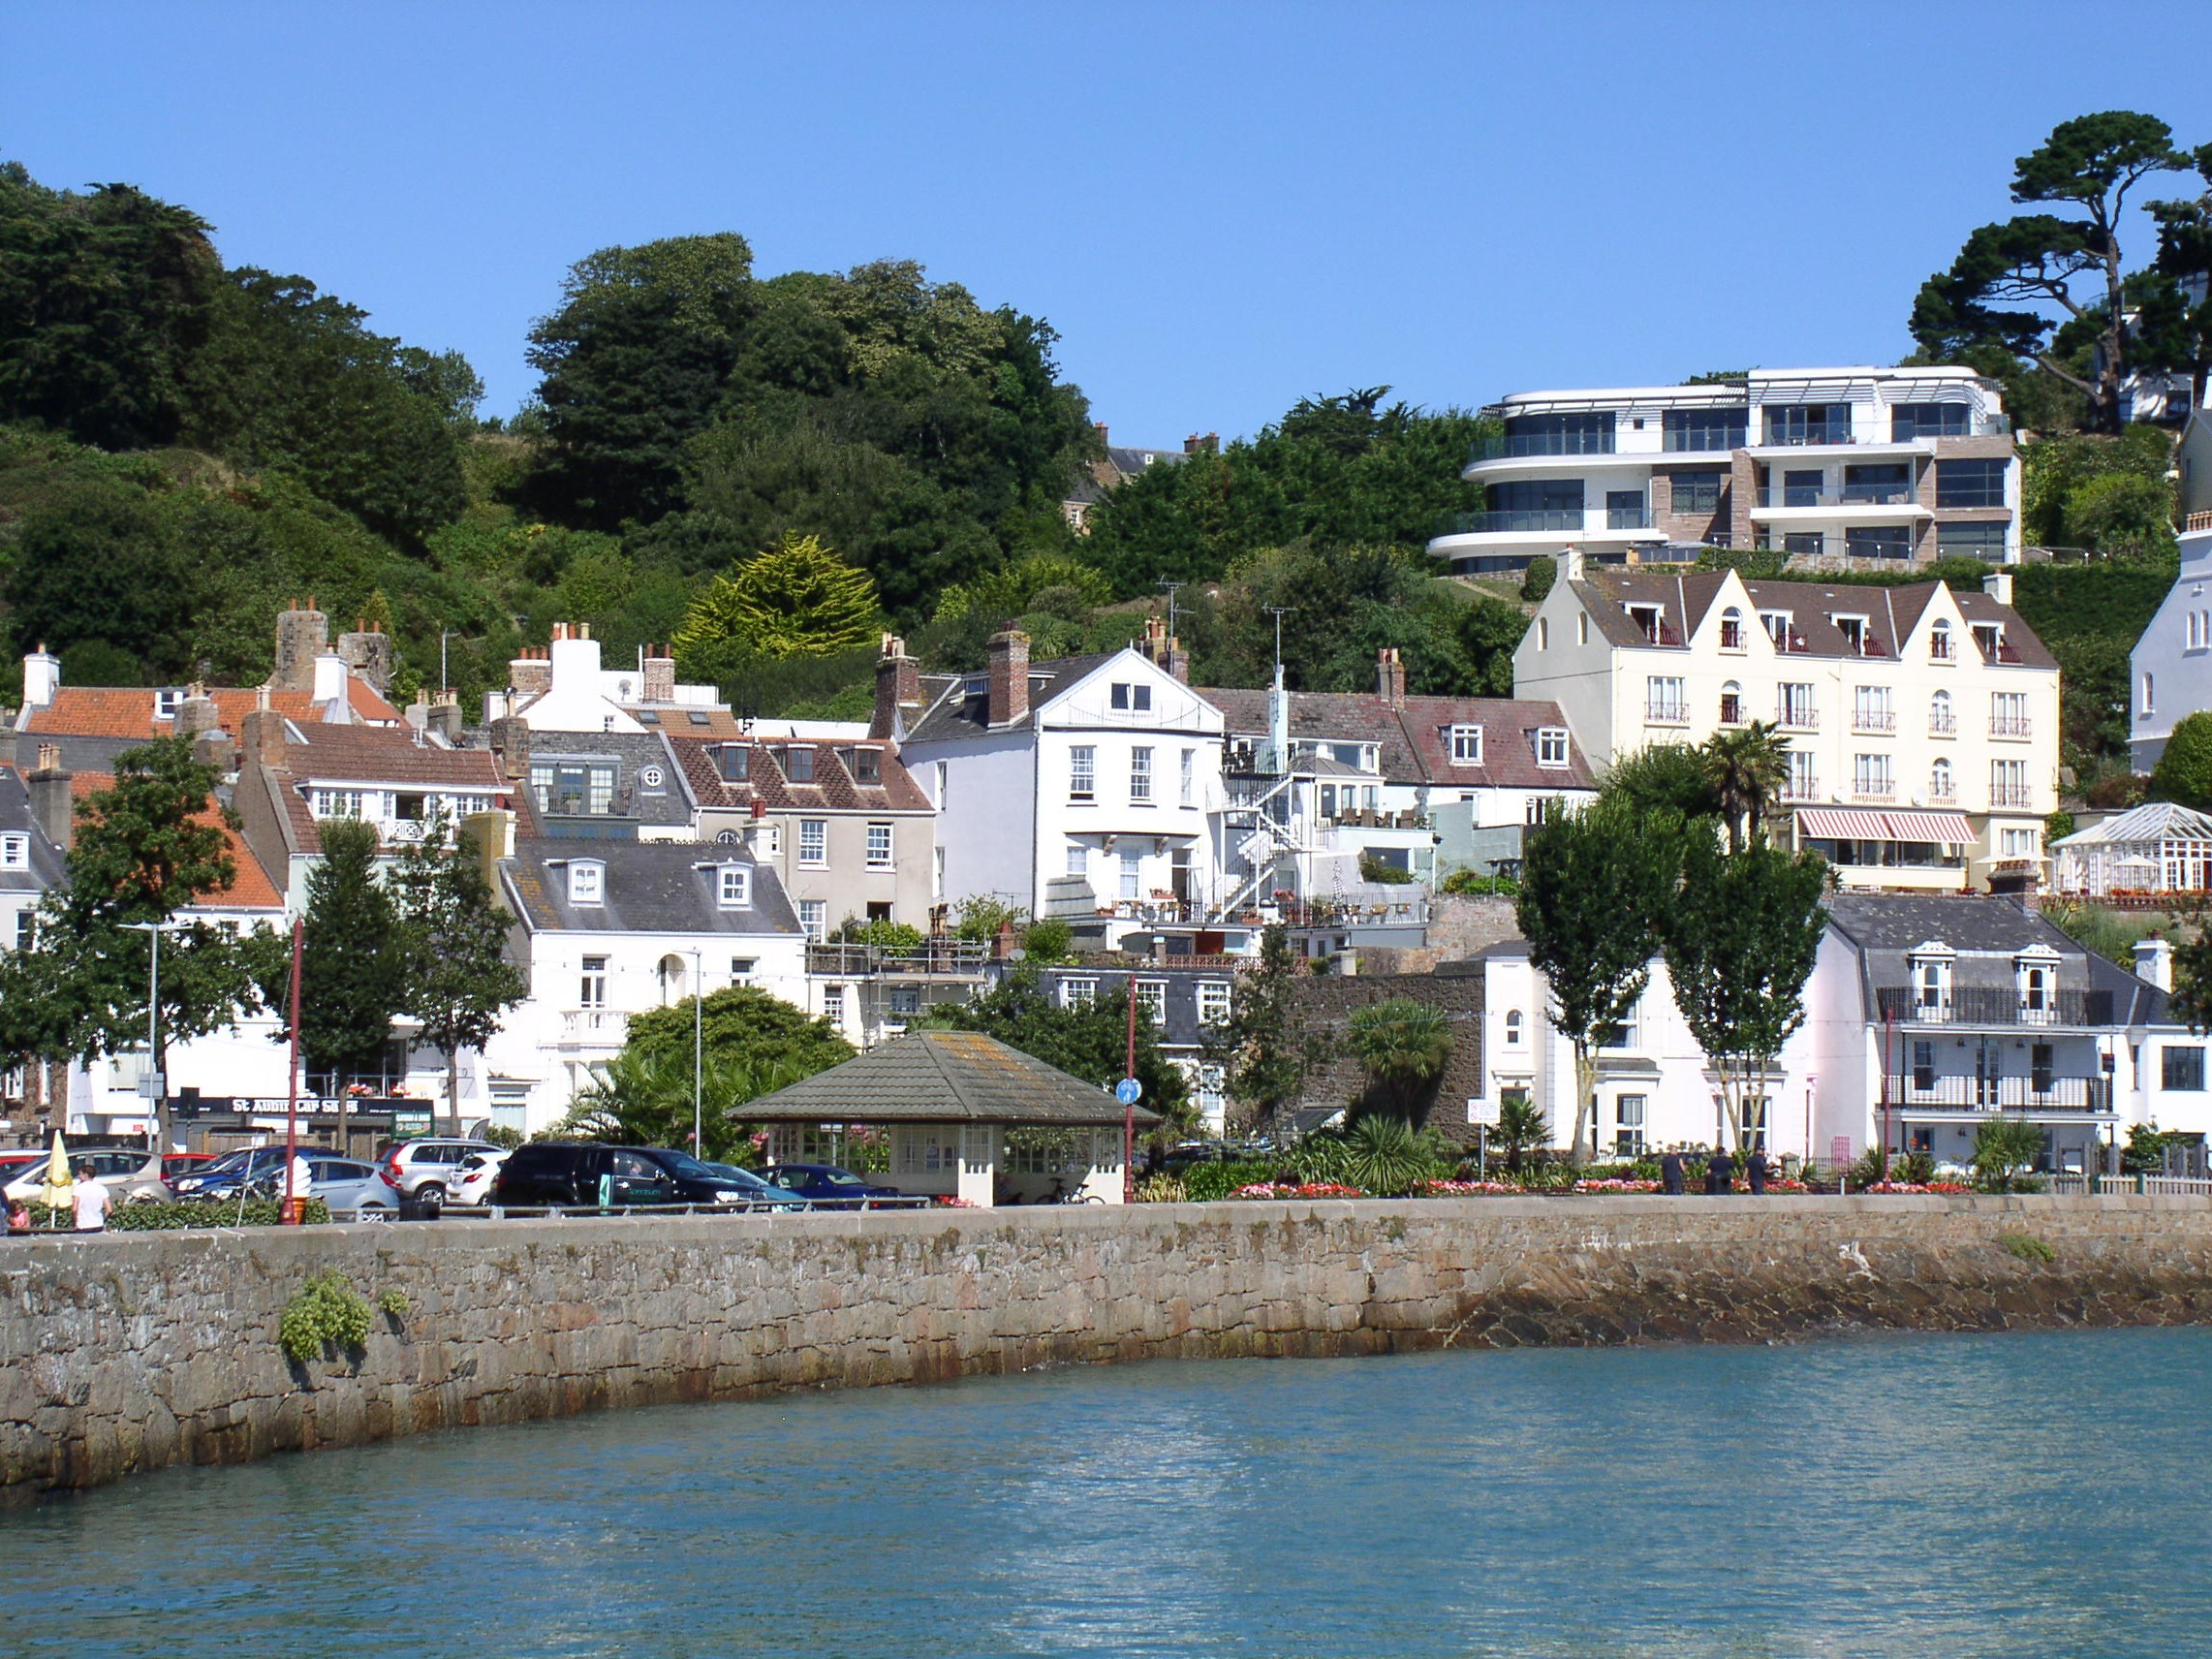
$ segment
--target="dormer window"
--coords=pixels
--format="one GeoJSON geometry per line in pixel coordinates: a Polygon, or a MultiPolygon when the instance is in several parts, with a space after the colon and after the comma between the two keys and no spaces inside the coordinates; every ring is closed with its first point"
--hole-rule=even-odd
{"type": "Polygon", "coordinates": [[[1665,627],[1663,607],[1648,605],[1630,605],[1625,608],[1632,620],[1648,641],[1655,643],[1660,642],[1665,627]]]}
{"type": "Polygon", "coordinates": [[[2002,624],[1977,622],[1972,625],[1976,643],[1987,661],[1997,661],[2002,657],[2004,650],[2002,624]]]}
{"type": "Polygon", "coordinates": [[[1867,635],[1867,618],[1863,616],[1836,614],[1828,618],[1854,653],[1864,653],[1867,635]]]}
{"type": "Polygon", "coordinates": [[[1542,767],[1563,768],[1569,766],[1569,734],[1566,728],[1539,728],[1536,735],[1537,763],[1542,767]]]}
{"type": "Polygon", "coordinates": [[[1912,985],[1913,1018],[1920,1022],[1943,1023],[1951,1017],[1953,955],[1942,945],[1924,946],[1911,956],[1909,963],[1912,985]]]}
{"type": "Polygon", "coordinates": [[[728,782],[749,782],[751,750],[750,745],[727,744],[720,747],[716,752],[720,776],[728,782]]]}
{"type": "Polygon", "coordinates": [[[2056,986],[2059,961],[2057,954],[2046,947],[2039,947],[2015,957],[2015,978],[2019,1014],[2024,1024],[2046,1024],[2054,1022],[2057,1017],[2056,986]]]}
{"type": "Polygon", "coordinates": [[[568,898],[572,905],[600,905],[603,901],[605,864],[598,861],[579,860],[571,861],[568,867],[568,898]]]}
{"type": "Polygon", "coordinates": [[[0,834],[0,870],[22,870],[29,868],[29,837],[24,834],[0,834]]]}
{"type": "Polygon", "coordinates": [[[881,752],[872,748],[855,748],[843,752],[856,784],[874,785],[881,783],[881,752]]]}
{"type": "Polygon", "coordinates": [[[1777,650],[1789,649],[1791,617],[1789,611],[1761,611],[1760,615],[1761,624],[1777,650]]]}
{"type": "Polygon", "coordinates": [[[781,755],[787,779],[793,783],[812,783],[815,779],[815,752],[813,747],[794,747],[786,748],[781,755]]]}
{"type": "Polygon", "coordinates": [[[717,868],[717,893],[719,906],[725,909],[750,907],[751,866],[739,864],[725,864],[717,868]]]}
{"type": "Polygon", "coordinates": [[[154,697],[154,719],[159,720],[173,720],[177,713],[183,693],[175,689],[156,690],[154,697]]]}
{"type": "Polygon", "coordinates": [[[1479,766],[1482,764],[1482,728],[1479,725],[1460,724],[1449,727],[1449,737],[1452,764],[1456,766],[1479,766]]]}

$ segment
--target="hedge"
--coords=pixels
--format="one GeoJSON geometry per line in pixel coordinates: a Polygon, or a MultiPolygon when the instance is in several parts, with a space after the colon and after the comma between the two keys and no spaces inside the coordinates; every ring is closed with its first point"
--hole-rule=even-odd
{"type": "MultiPolygon", "coordinates": [[[[155,1202],[123,1203],[113,1205],[108,1213],[107,1226],[109,1231],[159,1231],[235,1226],[272,1226],[280,1224],[280,1202],[272,1200],[248,1200],[242,1210],[234,1201],[155,1202]]],[[[69,1210],[35,1205],[30,1207],[34,1232],[72,1232],[74,1217],[69,1210]]],[[[303,1224],[324,1224],[332,1220],[327,1205],[322,1200],[308,1199],[301,1207],[303,1224]]]]}

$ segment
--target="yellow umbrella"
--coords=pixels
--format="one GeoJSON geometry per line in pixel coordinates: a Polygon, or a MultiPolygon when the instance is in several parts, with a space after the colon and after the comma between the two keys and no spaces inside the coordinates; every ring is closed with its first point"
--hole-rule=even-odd
{"type": "Polygon", "coordinates": [[[74,1196],[74,1178],[69,1163],[61,1131],[56,1128],[44,1185],[44,1201],[49,1207],[60,1208],[71,1205],[74,1196]]]}

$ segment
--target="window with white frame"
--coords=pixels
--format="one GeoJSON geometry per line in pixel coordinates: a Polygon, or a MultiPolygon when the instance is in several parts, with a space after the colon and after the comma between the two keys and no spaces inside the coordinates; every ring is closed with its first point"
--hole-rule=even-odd
{"type": "Polygon", "coordinates": [[[1537,733],[1537,757],[1539,766],[1565,768],[1569,764],[1569,734],[1565,728],[1540,728],[1537,733]]]}
{"type": "Polygon", "coordinates": [[[2000,832],[2000,858],[2024,860],[2037,858],[2039,854],[2039,831],[2032,827],[2024,828],[2005,828],[2000,832]]]}
{"type": "Polygon", "coordinates": [[[1615,1153],[1622,1156],[1640,1157],[1645,1151],[1648,1097],[1642,1094],[1624,1094],[1616,1097],[1616,1127],[1615,1153]]]}
{"type": "Polygon", "coordinates": [[[2027,693],[2017,691],[2006,691],[1991,694],[1990,735],[2002,737],[2025,737],[2031,735],[2027,693]]]}
{"type": "Polygon", "coordinates": [[[827,985],[823,989],[823,1017],[831,1026],[840,1028],[844,1025],[846,1008],[845,987],[841,985],[827,985]]]}
{"type": "Polygon", "coordinates": [[[33,947],[36,937],[36,910],[27,907],[16,911],[15,921],[15,947],[19,951],[28,951],[33,947]]]}
{"type": "Polygon", "coordinates": [[[734,982],[741,982],[750,980],[756,972],[758,965],[758,957],[732,957],[730,964],[730,977],[734,982]]]}
{"type": "Polygon", "coordinates": [[[1948,955],[1922,955],[1911,957],[1909,961],[1916,1018],[1928,1021],[1940,1021],[1948,1018],[1952,1000],[1952,960],[1948,955]]]}
{"type": "Polygon", "coordinates": [[[819,899],[801,899],[797,906],[802,931],[809,940],[819,943],[825,941],[826,934],[826,901],[819,899]]]}
{"type": "Polygon", "coordinates": [[[1140,895],[1141,855],[1138,851],[1126,849],[1120,853],[1119,867],[1119,896],[1124,899],[1137,899],[1140,895]]]}
{"type": "Polygon", "coordinates": [[[1063,1006],[1071,1009],[1088,1006],[1096,999],[1099,983],[1095,977],[1072,977],[1061,980],[1061,1000],[1063,1006]]]}
{"type": "Polygon", "coordinates": [[[1687,721],[1686,681],[1680,676],[1647,676],[1646,722],[1664,724],[1681,724],[1687,721]]]}
{"type": "Polygon", "coordinates": [[[608,957],[602,955],[586,955],[581,958],[579,982],[579,1009],[598,1009],[606,1007],[608,1000],[608,957]]]}
{"type": "Polygon", "coordinates": [[[1147,746],[1136,746],[1131,752],[1130,799],[1134,802],[1150,802],[1152,798],[1152,767],[1153,750],[1147,746]]]}
{"type": "Polygon", "coordinates": [[[595,861],[576,860],[570,862],[568,870],[568,898],[570,903],[577,905],[599,905],[603,900],[605,864],[595,861]]]}
{"type": "Polygon", "coordinates": [[[363,795],[361,791],[318,788],[310,792],[311,815],[320,820],[358,820],[362,815],[363,795]]]}
{"type": "Polygon", "coordinates": [[[1087,879],[1089,872],[1089,851],[1086,845],[1077,841],[1069,841],[1066,850],[1065,875],[1087,879]]]}
{"type": "Polygon", "coordinates": [[[1786,798],[1796,800],[1809,800],[1817,798],[1818,784],[1814,754],[1806,750],[1792,748],[1787,752],[1788,773],[1785,785],[1786,798]]]}
{"type": "Polygon", "coordinates": [[[1947,736],[1954,734],[1956,729],[1953,702],[1950,692],[1939,689],[1931,696],[1929,727],[1931,736],[1947,736]]]}
{"type": "Polygon", "coordinates": [[[1139,1006],[1157,1026],[1164,1026],[1167,1018],[1167,999],[1168,984],[1165,980],[1146,979],[1136,981],[1136,993],[1139,1006]]]}
{"type": "Polygon", "coordinates": [[[721,908],[742,908],[750,906],[751,892],[751,867],[744,865],[724,864],[718,869],[718,902],[721,908]]]}
{"type": "Polygon", "coordinates": [[[1110,686],[1110,703],[1113,709],[1129,711],[1150,711],[1152,687],[1148,684],[1116,682],[1110,686]]]}
{"type": "Polygon", "coordinates": [[[0,834],[0,869],[20,870],[29,868],[29,837],[24,834],[0,834]]]}
{"type": "Polygon", "coordinates": [[[1194,805],[1195,774],[1195,751],[1186,747],[1180,751],[1179,793],[1179,803],[1184,806],[1194,805]]]}
{"type": "Polygon", "coordinates": [[[1784,682],[1777,687],[1777,709],[1778,723],[1785,728],[1812,729],[1817,721],[1814,685],[1806,682],[1784,682]]]}
{"type": "Polygon", "coordinates": [[[1891,757],[1885,754],[1859,753],[1854,756],[1854,794],[1862,798],[1889,799],[1894,793],[1891,769],[1891,757]]]}
{"type": "Polygon", "coordinates": [[[1760,611],[1760,620],[1776,649],[1787,649],[1790,641],[1791,613],[1785,611],[1760,611]]]}
{"type": "Polygon", "coordinates": [[[1450,755],[1452,765],[1469,766],[1482,765],[1482,726],[1470,724],[1454,724],[1449,729],[1450,755]]]}
{"type": "Polygon", "coordinates": [[[1516,1048],[1522,1045],[1524,1030],[1524,1016],[1520,1010],[1509,1010],[1505,1017],[1505,1043],[1507,1047],[1516,1048]]]}
{"type": "Polygon", "coordinates": [[[798,846],[798,861],[801,866],[822,867],[826,865],[826,820],[802,818],[799,822],[798,846]]]}
{"type": "Polygon", "coordinates": [[[1991,762],[1991,806],[1996,807],[2026,807],[2030,801],[2026,762],[2018,760],[2001,760],[1991,762]]]}
{"type": "Polygon", "coordinates": [[[1947,758],[1939,757],[1932,765],[1930,775],[1930,799],[1932,804],[1948,804],[1956,799],[1955,778],[1952,764],[1947,758]]]}
{"type": "Polygon", "coordinates": [[[1891,696],[1889,687],[1861,685],[1854,688],[1854,730],[1860,733],[1885,734],[1894,731],[1894,716],[1891,706],[1891,696]]]}
{"type": "Polygon", "coordinates": [[[1095,798],[1096,748],[1092,745],[1072,745],[1070,751],[1070,772],[1069,795],[1071,800],[1088,802],[1095,798]]]}
{"type": "Polygon", "coordinates": [[[1202,1024],[1215,1025],[1225,1023],[1230,1018],[1231,1010],[1231,992],[1230,984],[1220,981],[1199,981],[1197,986],[1196,999],[1199,1021],[1202,1024]]]}
{"type": "Polygon", "coordinates": [[[865,861],[867,869],[889,870],[893,865],[893,825],[888,822],[869,822],[866,826],[865,861]]]}

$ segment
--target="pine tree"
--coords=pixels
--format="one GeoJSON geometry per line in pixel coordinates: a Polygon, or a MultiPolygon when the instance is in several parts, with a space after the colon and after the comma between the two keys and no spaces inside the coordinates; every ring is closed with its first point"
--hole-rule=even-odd
{"type": "Polygon", "coordinates": [[[828,655],[869,644],[879,631],[881,616],[875,586],[867,574],[850,567],[816,536],[792,533],[714,582],[692,606],[673,642],[680,658],[731,642],[757,656],[771,658],[828,655]]]}

